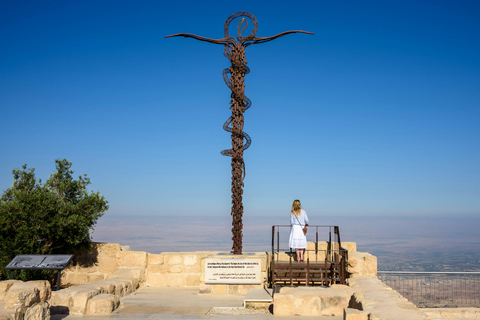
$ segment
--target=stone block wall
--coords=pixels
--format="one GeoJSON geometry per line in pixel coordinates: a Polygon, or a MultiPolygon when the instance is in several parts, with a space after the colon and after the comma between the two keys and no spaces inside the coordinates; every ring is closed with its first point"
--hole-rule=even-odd
{"type": "Polygon", "coordinates": [[[74,286],[53,292],[50,301],[52,314],[94,315],[92,314],[108,314],[112,312],[119,306],[120,298],[131,293],[136,291],[139,285],[137,278],[121,276],[121,272],[110,275],[110,279],[101,280],[88,284],[74,286]]]}
{"type": "Polygon", "coordinates": [[[200,287],[201,293],[218,294],[246,294],[248,289],[262,287],[267,278],[267,253],[252,253],[236,256],[219,252],[166,252],[159,254],[152,254],[142,251],[131,251],[129,247],[123,247],[118,244],[108,243],[104,244],[96,244],[93,253],[76,256],[71,265],[62,271],[61,280],[62,286],[74,286],[83,285],[112,278],[112,275],[136,278],[141,286],[178,287],[200,287]],[[204,277],[205,259],[210,258],[220,258],[261,259],[262,285],[206,285],[204,277]]]}
{"type": "Polygon", "coordinates": [[[257,288],[262,287],[266,280],[267,274],[267,253],[257,253],[239,256],[227,255],[225,253],[215,252],[166,252],[161,254],[148,254],[148,259],[146,273],[146,285],[152,286],[169,287],[200,287],[200,293],[243,295],[251,288],[257,288]],[[205,284],[205,259],[217,259],[225,258],[232,259],[261,259],[262,284],[258,285],[235,285],[213,284],[205,284]]]}
{"type": "Polygon", "coordinates": [[[50,306],[49,301],[51,293],[51,287],[49,282],[45,280],[24,282],[17,280],[8,280],[4,281],[0,281],[0,319],[31,320],[50,320],[50,306]]]}
{"type": "Polygon", "coordinates": [[[103,280],[108,279],[114,274],[121,274],[125,276],[137,278],[141,282],[145,282],[145,272],[147,264],[147,252],[141,251],[131,251],[129,247],[114,243],[94,243],[92,252],[75,255],[68,267],[61,272],[61,281],[62,287],[74,286],[87,284],[103,280]]]}
{"type": "MultiPolygon", "coordinates": [[[[108,279],[114,274],[129,277],[136,278],[141,286],[147,285],[165,287],[183,287],[196,286],[200,287],[201,292],[215,294],[244,294],[250,288],[259,286],[243,285],[204,285],[204,266],[206,258],[247,258],[262,259],[262,284],[266,281],[269,265],[270,254],[260,253],[246,254],[238,257],[218,252],[166,252],[159,254],[152,254],[142,251],[132,251],[128,247],[113,243],[96,243],[93,253],[75,256],[71,265],[62,271],[61,281],[63,286],[82,285],[108,279]]],[[[358,277],[376,275],[377,269],[376,257],[369,254],[356,251],[356,242],[343,242],[341,246],[348,250],[349,254],[348,274],[352,277],[358,277]]],[[[318,242],[318,254],[311,251],[306,255],[312,260],[324,260],[327,247],[327,242],[318,242]]],[[[290,260],[289,253],[282,252],[277,256],[281,260],[290,260]]],[[[315,250],[315,242],[308,242],[308,250],[315,250]]],[[[332,243],[333,250],[338,247],[338,243],[332,243]]]]}

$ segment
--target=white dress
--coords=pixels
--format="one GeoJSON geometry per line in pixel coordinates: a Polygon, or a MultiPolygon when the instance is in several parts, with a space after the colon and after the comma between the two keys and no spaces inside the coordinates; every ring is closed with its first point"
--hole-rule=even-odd
{"type": "Polygon", "coordinates": [[[289,241],[289,247],[293,249],[302,249],[307,248],[307,243],[306,236],[303,232],[303,226],[309,223],[307,214],[302,208],[300,213],[297,218],[291,213],[291,229],[289,241]],[[297,220],[298,217],[298,222],[297,220]]]}

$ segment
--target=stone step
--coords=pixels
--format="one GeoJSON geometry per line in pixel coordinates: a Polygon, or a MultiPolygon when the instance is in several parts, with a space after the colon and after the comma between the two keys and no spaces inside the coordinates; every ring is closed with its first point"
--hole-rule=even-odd
{"type": "Polygon", "coordinates": [[[254,289],[249,289],[244,299],[244,308],[261,309],[268,309],[273,302],[273,293],[272,289],[262,288],[258,288],[254,289]]]}

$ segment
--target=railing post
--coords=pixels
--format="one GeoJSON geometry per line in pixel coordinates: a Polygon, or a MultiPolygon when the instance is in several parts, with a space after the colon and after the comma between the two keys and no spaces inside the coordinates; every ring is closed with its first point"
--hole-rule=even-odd
{"type": "Polygon", "coordinates": [[[290,286],[293,286],[293,281],[292,266],[292,251],[290,247],[290,258],[289,262],[290,278],[290,286]]]}
{"type": "Polygon", "coordinates": [[[278,253],[280,249],[279,240],[280,236],[279,234],[280,226],[278,226],[277,231],[277,251],[278,253]]]}
{"type": "Polygon", "coordinates": [[[274,244],[275,230],[275,226],[272,226],[272,240],[271,244],[272,248],[272,257],[274,253],[274,244]]]}
{"type": "Polygon", "coordinates": [[[309,270],[310,272],[309,263],[309,258],[307,258],[306,274],[306,286],[309,286],[309,270]]]}

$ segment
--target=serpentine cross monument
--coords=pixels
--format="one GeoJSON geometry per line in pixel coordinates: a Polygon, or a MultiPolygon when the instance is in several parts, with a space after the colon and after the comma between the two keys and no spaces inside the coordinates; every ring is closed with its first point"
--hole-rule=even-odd
{"type": "Polygon", "coordinates": [[[242,254],[242,228],[243,204],[242,199],[245,174],[245,166],[243,158],[243,152],[251,145],[251,139],[248,134],[243,131],[244,123],[244,113],[251,105],[251,101],[245,96],[244,89],[245,88],[244,79],[245,75],[249,73],[250,69],[246,66],[247,62],[245,57],[246,47],[255,44],[267,42],[286,35],[294,33],[299,33],[314,34],[310,32],[296,30],[283,32],[273,36],[267,37],[255,37],[258,27],[258,23],[255,17],[250,13],[241,11],[231,15],[226,21],[224,27],[224,38],[218,39],[213,39],[186,33],[182,33],[166,36],[166,38],[182,36],[212,43],[224,45],[224,56],[228,58],[231,64],[231,67],[223,70],[223,77],[226,84],[232,91],[231,96],[230,107],[232,114],[223,125],[223,129],[231,133],[232,147],[233,148],[221,151],[222,155],[231,157],[232,175],[232,205],[231,214],[233,218],[232,226],[233,254],[242,254]],[[237,23],[237,34],[236,38],[229,35],[229,28],[231,21],[239,17],[243,17],[237,23]],[[248,25],[248,17],[253,23],[253,29],[250,34],[244,37],[242,35],[248,25]]]}

